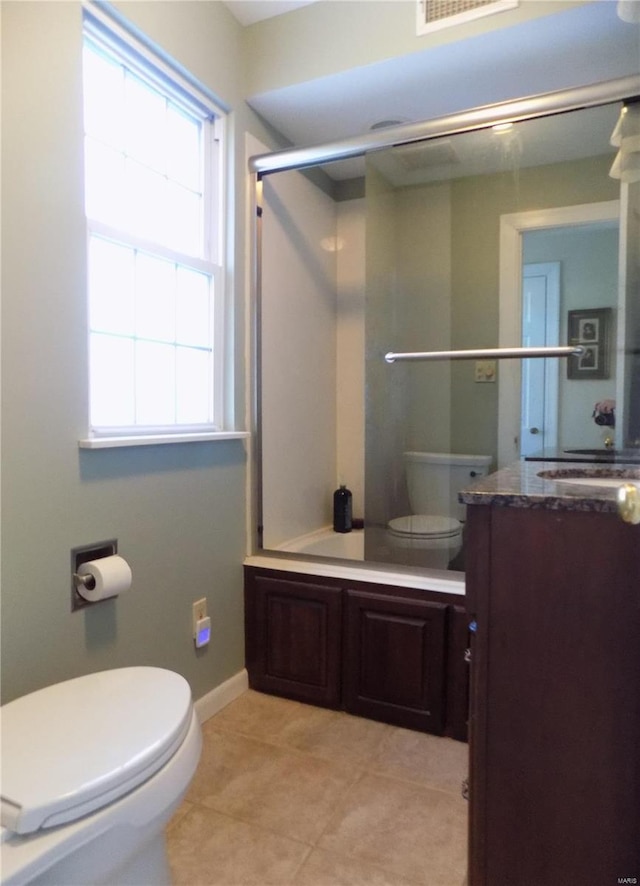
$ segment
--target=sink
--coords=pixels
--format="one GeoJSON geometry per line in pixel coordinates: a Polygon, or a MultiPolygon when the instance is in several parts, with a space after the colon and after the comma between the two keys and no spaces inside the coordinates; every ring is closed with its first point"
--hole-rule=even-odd
{"type": "Polygon", "coordinates": [[[544,479],[553,480],[553,482],[587,486],[597,488],[617,488],[627,482],[640,481],[640,468],[608,468],[586,469],[562,469],[542,471],[538,472],[538,476],[544,479]]]}

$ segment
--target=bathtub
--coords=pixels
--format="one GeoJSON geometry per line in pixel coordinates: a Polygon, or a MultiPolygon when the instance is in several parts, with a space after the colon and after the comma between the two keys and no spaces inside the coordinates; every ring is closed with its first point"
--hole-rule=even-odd
{"type": "Polygon", "coordinates": [[[295,553],[360,561],[364,561],[364,530],[354,530],[348,533],[342,533],[334,532],[332,528],[328,527],[319,531],[302,536],[278,546],[278,550],[295,553]]]}
{"type": "Polygon", "coordinates": [[[331,527],[325,527],[320,530],[297,537],[279,545],[277,549],[248,556],[244,561],[245,565],[308,575],[332,577],[350,581],[361,581],[394,586],[424,589],[426,585],[433,591],[463,596],[465,592],[464,574],[364,562],[364,530],[354,530],[349,533],[335,533],[331,527]]]}

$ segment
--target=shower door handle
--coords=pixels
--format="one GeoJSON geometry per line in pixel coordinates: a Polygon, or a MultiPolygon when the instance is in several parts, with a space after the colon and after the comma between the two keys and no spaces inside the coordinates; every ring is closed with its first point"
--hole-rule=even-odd
{"type": "Polygon", "coordinates": [[[583,346],[563,346],[559,347],[524,347],[462,350],[421,352],[408,352],[402,353],[388,352],[384,358],[387,363],[393,363],[397,361],[473,360],[484,359],[505,359],[510,358],[521,359],[559,357],[580,356],[584,351],[583,346]]]}

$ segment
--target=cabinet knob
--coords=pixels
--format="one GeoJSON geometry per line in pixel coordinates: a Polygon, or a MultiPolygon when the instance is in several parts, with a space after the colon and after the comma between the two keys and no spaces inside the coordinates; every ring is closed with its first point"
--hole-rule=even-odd
{"type": "Polygon", "coordinates": [[[635,484],[627,483],[619,487],[617,493],[618,511],[622,519],[626,522],[633,524],[640,524],[640,490],[635,484]]]}

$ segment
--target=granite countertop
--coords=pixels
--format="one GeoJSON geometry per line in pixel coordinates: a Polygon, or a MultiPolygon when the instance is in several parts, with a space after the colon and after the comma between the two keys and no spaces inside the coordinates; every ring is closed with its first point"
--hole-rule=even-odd
{"type": "Polygon", "coordinates": [[[552,449],[542,450],[525,457],[525,461],[544,461],[577,463],[582,462],[605,464],[640,464],[640,448],[616,450],[603,448],[597,449],[568,449],[564,450],[552,449]]]}
{"type": "Polygon", "coordinates": [[[524,508],[541,508],[555,510],[595,511],[617,513],[616,487],[598,487],[558,482],[563,473],[571,475],[578,471],[585,471],[603,477],[621,475],[621,485],[626,479],[640,484],[640,467],[633,464],[619,464],[607,467],[600,462],[584,463],[570,467],[567,462],[542,462],[521,461],[479,479],[460,492],[458,500],[468,505],[477,504],[524,508]],[[558,480],[539,476],[540,472],[557,472],[558,480]]]}

